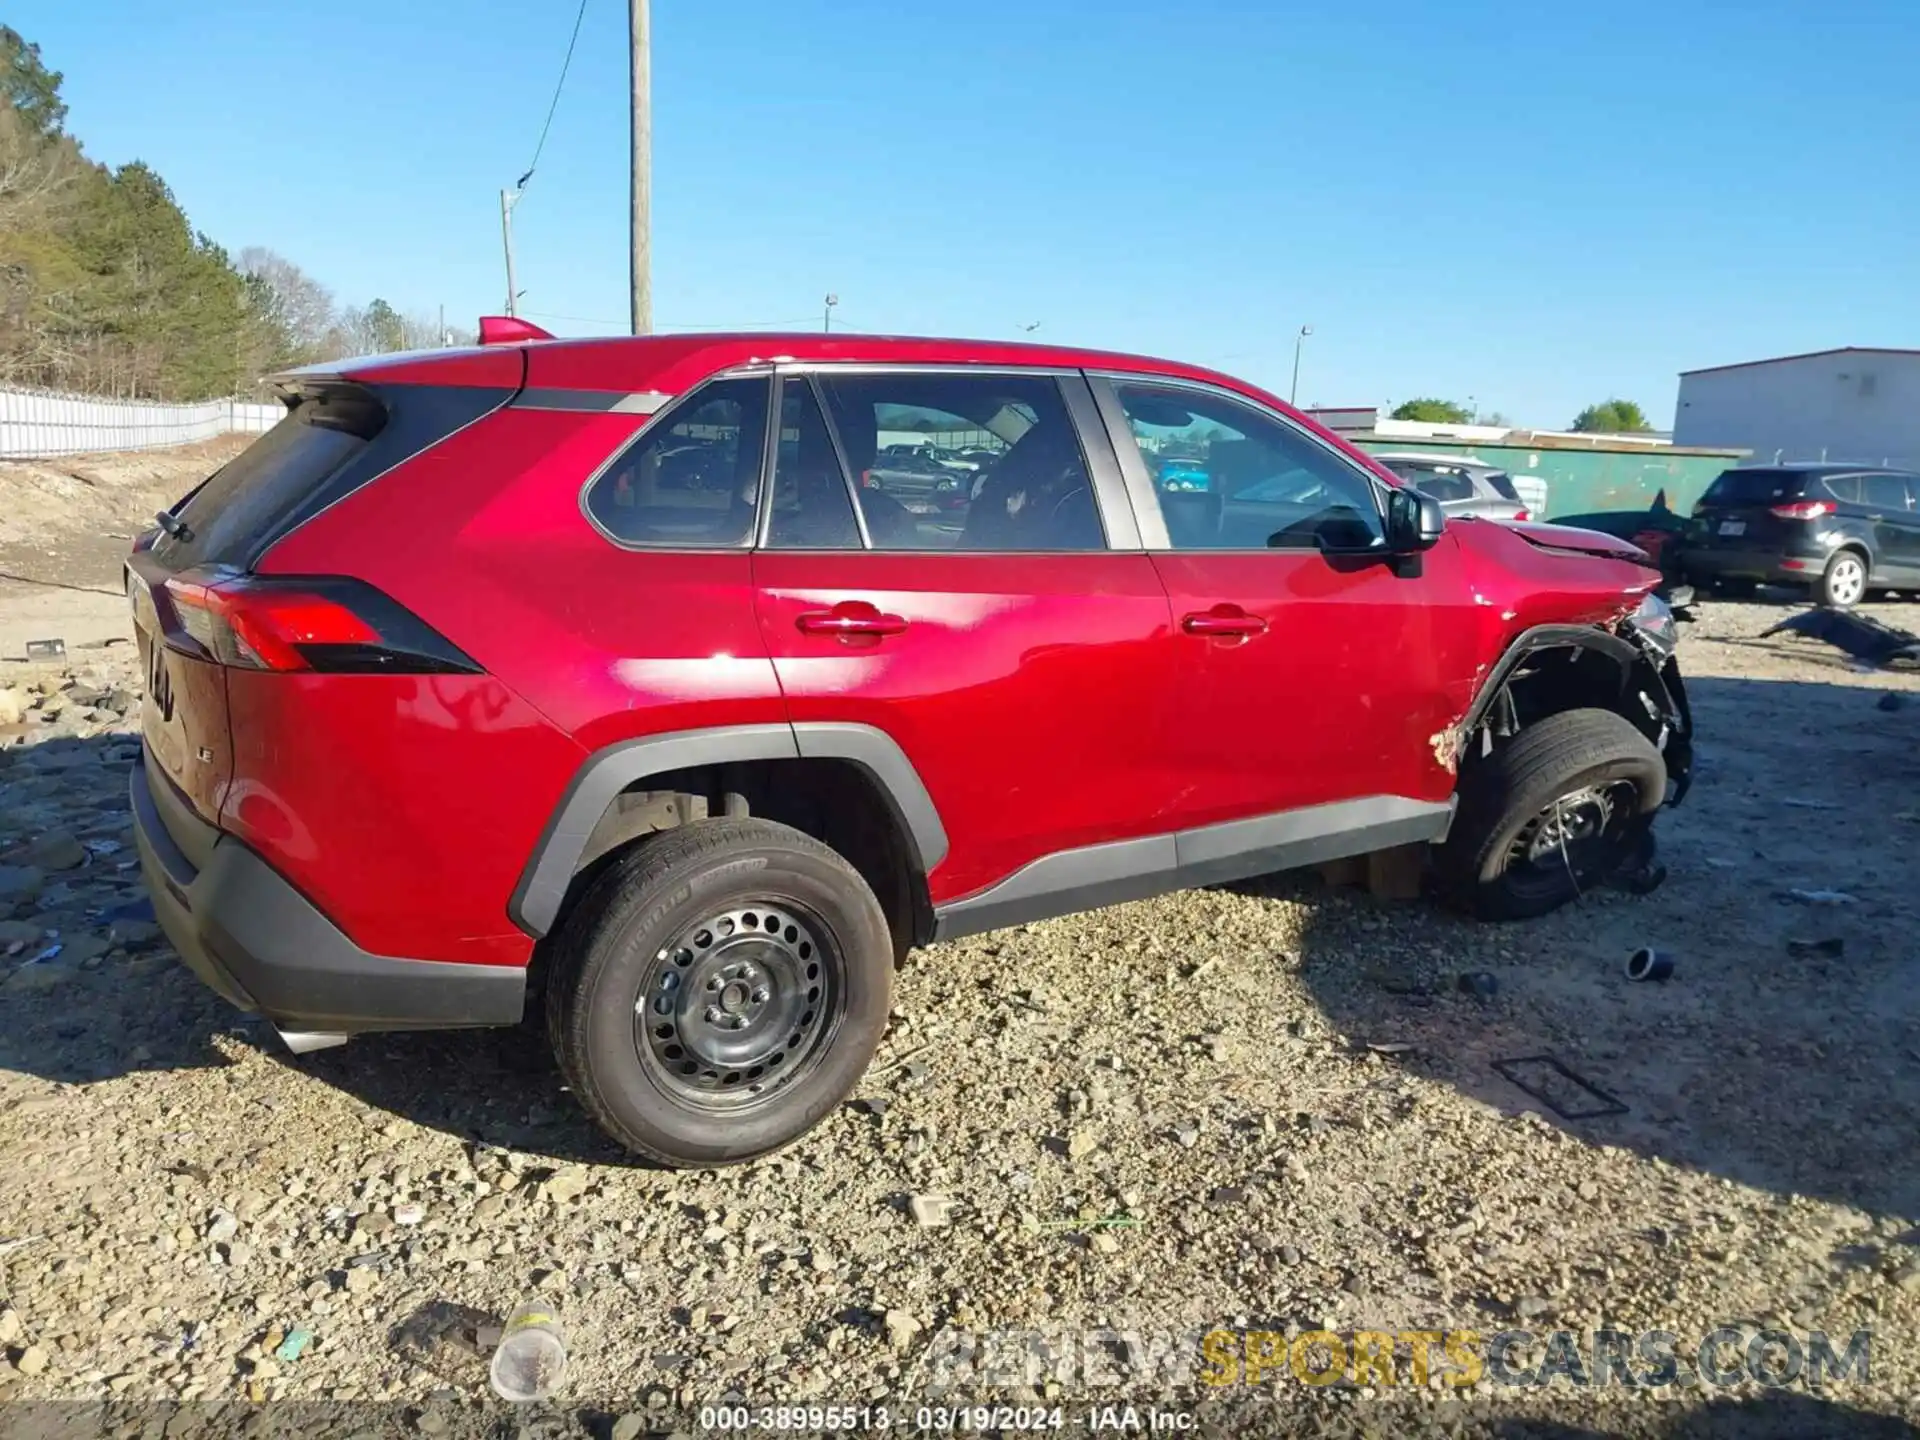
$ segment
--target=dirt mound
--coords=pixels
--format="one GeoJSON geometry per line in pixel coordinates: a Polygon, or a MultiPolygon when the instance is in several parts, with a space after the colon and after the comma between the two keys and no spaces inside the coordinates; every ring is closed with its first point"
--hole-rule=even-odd
{"type": "Polygon", "coordinates": [[[190,445],[159,450],[86,455],[34,461],[0,462],[0,574],[37,583],[117,584],[119,562],[134,534],[151,526],[153,513],[170,505],[258,437],[233,435],[190,445]]]}
{"type": "Polygon", "coordinates": [[[0,545],[42,545],[77,534],[96,534],[107,528],[129,532],[149,526],[154,511],[172,503],[202,478],[240,452],[255,437],[236,435],[165,450],[86,455],[35,461],[0,462],[0,545]]]}

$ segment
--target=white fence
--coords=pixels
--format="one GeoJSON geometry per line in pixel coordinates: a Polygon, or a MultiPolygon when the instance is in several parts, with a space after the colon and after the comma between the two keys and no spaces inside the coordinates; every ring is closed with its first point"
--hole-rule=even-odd
{"type": "Polygon", "coordinates": [[[210,439],[231,432],[260,433],[272,427],[285,413],[281,405],[224,399],[184,404],[109,399],[39,390],[0,388],[0,459],[30,459],[89,452],[124,451],[168,447],[210,439]]]}

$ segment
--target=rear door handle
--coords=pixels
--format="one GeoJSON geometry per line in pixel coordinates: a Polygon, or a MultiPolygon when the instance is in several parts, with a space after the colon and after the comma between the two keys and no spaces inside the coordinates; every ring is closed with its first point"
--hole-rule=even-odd
{"type": "Polygon", "coordinates": [[[1186,614],[1181,621],[1182,629],[1189,634],[1213,637],[1245,637],[1263,634],[1268,628],[1267,622],[1258,616],[1249,614],[1236,605],[1216,605],[1211,611],[1186,614]]]}
{"type": "Polygon", "coordinates": [[[804,634],[843,637],[886,637],[903,633],[908,627],[908,621],[902,616],[884,613],[868,602],[843,602],[830,610],[802,612],[796,619],[797,628],[804,634]]]}

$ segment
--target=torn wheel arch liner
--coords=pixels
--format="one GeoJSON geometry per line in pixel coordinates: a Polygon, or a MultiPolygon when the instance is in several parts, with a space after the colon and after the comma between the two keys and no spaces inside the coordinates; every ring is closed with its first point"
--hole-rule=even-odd
{"type": "Polygon", "coordinates": [[[1662,751],[1676,789],[1668,804],[1679,805],[1690,785],[1692,724],[1691,710],[1676,661],[1670,656],[1661,663],[1629,639],[1597,626],[1552,624],[1533,627],[1516,636],[1490,671],[1463,718],[1452,728],[1463,754],[1469,741],[1489,719],[1511,682],[1529,657],[1553,649],[1584,649],[1607,656],[1620,668],[1620,699],[1625,700],[1637,682],[1671,732],[1662,751]]]}

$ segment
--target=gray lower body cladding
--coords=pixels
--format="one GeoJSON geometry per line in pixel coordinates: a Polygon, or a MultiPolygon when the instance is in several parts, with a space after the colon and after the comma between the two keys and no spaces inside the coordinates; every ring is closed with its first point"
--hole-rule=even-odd
{"type": "Polygon", "coordinates": [[[1197,886],[1222,883],[1405,844],[1443,840],[1453,815],[1453,801],[1429,802],[1394,796],[1376,796],[1310,807],[1190,830],[1101,844],[1042,857],[988,889],[936,908],[936,937],[943,940],[1197,886]]]}
{"type": "Polygon", "coordinates": [[[258,854],[230,835],[218,834],[191,815],[165,779],[135,768],[129,788],[137,849],[159,923],[183,961],[209,987],[240,1009],[260,1013],[282,1031],[327,1035],[374,1031],[518,1024],[525,1004],[526,972],[523,968],[468,965],[375,955],[362,950],[258,854]],[[196,867],[168,826],[200,827],[191,847],[204,861],[196,867]]]}

